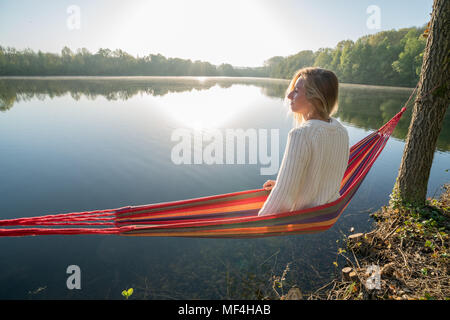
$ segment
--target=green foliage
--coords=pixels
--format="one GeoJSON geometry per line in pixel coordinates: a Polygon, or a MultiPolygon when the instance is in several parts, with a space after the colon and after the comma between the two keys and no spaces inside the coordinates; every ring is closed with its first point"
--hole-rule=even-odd
{"type": "MultiPolygon", "coordinates": [[[[399,215],[403,223],[397,228],[395,232],[400,238],[418,241],[424,249],[432,253],[431,257],[444,259],[448,259],[448,247],[444,244],[448,242],[449,237],[448,230],[449,232],[448,218],[446,215],[448,208],[434,198],[432,201],[427,200],[427,205],[421,207],[417,207],[409,204],[393,208],[393,213],[399,215]]],[[[424,276],[428,274],[427,269],[420,270],[424,276]]]]}
{"type": "Polygon", "coordinates": [[[349,40],[340,41],[335,48],[320,48],[317,52],[305,51],[284,58],[276,57],[270,59],[266,62],[271,67],[267,70],[270,77],[290,79],[296,70],[309,66],[316,66],[332,70],[336,73],[341,82],[378,85],[414,86],[417,82],[420,74],[426,40],[421,35],[426,27],[419,28],[413,27],[396,30],[385,31],[359,38],[356,42],[349,40]]]}
{"type": "MultiPolygon", "coordinates": [[[[420,36],[420,31],[412,29],[406,35],[401,42],[403,45],[403,51],[399,55],[397,60],[392,63],[392,66],[396,72],[398,72],[401,77],[402,82],[408,83],[407,82],[419,77],[423,58],[423,53],[425,46],[425,42],[424,38],[420,36]]],[[[415,82],[413,81],[409,85],[414,86],[415,82]]]]}
{"type": "Polygon", "coordinates": [[[428,293],[425,293],[423,297],[419,299],[422,300],[435,300],[435,298],[428,293]]]}
{"type": "Polygon", "coordinates": [[[178,58],[167,58],[160,54],[152,54],[142,57],[134,57],[120,49],[113,50],[101,48],[94,55],[85,48],[78,49],[76,53],[67,47],[62,48],[60,55],[51,53],[34,52],[30,49],[19,51],[11,47],[5,48],[0,47],[0,76],[32,76],[36,75],[49,76],[61,75],[112,76],[209,76],[247,76],[262,77],[267,76],[266,67],[248,68],[236,68],[228,64],[223,64],[217,67],[208,62],[187,60],[178,58]]]}
{"type": "Polygon", "coordinates": [[[132,295],[134,290],[132,289],[134,288],[130,288],[127,290],[123,290],[121,294],[128,300],[128,298],[132,295]]]}

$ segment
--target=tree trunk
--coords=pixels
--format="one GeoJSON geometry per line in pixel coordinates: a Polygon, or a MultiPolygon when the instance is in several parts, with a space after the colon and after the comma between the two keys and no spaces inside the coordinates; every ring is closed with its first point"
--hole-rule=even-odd
{"type": "Polygon", "coordinates": [[[449,79],[450,47],[450,0],[434,0],[432,15],[429,28],[429,33],[424,54],[417,97],[414,106],[405,147],[398,175],[391,198],[393,200],[404,204],[408,203],[420,206],[426,204],[427,187],[435,149],[438,137],[442,127],[444,117],[450,101],[450,83],[449,79]]]}

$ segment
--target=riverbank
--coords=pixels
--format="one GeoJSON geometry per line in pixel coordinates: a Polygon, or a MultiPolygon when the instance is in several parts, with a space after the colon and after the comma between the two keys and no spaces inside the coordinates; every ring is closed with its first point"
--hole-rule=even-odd
{"type": "Polygon", "coordinates": [[[428,199],[425,207],[421,208],[406,206],[383,207],[371,215],[375,222],[375,229],[365,234],[351,234],[346,241],[346,247],[339,249],[338,256],[342,257],[347,264],[334,280],[310,295],[307,299],[350,300],[450,300],[449,249],[450,217],[450,184],[444,184],[444,190],[439,199],[428,199]]]}

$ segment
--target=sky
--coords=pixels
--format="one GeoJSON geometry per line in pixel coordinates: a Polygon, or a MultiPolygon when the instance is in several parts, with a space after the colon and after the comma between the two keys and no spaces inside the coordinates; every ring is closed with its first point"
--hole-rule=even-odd
{"type": "Polygon", "coordinates": [[[40,0],[0,0],[0,47],[13,47],[20,50],[28,48],[37,51],[59,53],[65,45],[73,51],[84,47],[94,54],[99,48],[120,49],[136,57],[159,53],[167,57],[206,61],[216,65],[227,63],[237,66],[257,67],[263,65],[264,61],[274,56],[288,56],[303,50],[316,50],[327,47],[334,48],[339,41],[350,39],[355,41],[362,36],[388,30],[424,25],[429,21],[432,8],[432,0],[257,0],[69,0],[40,0]]]}

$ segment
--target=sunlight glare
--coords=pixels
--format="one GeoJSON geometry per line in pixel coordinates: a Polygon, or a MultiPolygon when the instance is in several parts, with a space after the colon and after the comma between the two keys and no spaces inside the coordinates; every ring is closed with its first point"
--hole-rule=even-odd
{"type": "Polygon", "coordinates": [[[199,90],[195,89],[190,92],[179,92],[157,98],[157,105],[164,112],[168,113],[179,125],[198,130],[218,128],[228,123],[234,119],[240,114],[247,111],[254,101],[258,99],[260,92],[256,87],[251,91],[247,86],[237,85],[227,88],[221,88],[217,85],[207,90],[199,90]]]}
{"type": "Polygon", "coordinates": [[[120,25],[119,32],[115,36],[117,42],[137,52],[160,53],[168,57],[176,57],[184,59],[207,61],[213,64],[229,63],[236,66],[261,66],[265,60],[289,48],[287,52],[292,51],[290,38],[285,27],[284,21],[277,23],[270,23],[278,18],[268,4],[257,0],[242,1],[238,0],[231,0],[222,2],[203,0],[186,1],[182,0],[166,0],[164,1],[139,1],[126,9],[129,18],[120,25]]]}

